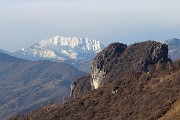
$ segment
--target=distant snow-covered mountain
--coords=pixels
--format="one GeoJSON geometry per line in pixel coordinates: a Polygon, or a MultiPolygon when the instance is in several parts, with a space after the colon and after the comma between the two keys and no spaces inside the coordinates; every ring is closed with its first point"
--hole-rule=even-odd
{"type": "Polygon", "coordinates": [[[174,61],[178,59],[180,59],[180,39],[176,38],[171,38],[173,39],[164,40],[166,41],[162,42],[168,45],[169,53],[168,53],[170,58],[174,61]]]}
{"type": "Polygon", "coordinates": [[[56,36],[54,37],[49,39],[43,40],[32,45],[31,47],[27,48],[22,48],[22,49],[15,52],[14,55],[18,57],[27,59],[31,60],[48,59],[57,61],[76,60],[93,59],[97,53],[103,49],[105,47],[100,42],[94,39],[85,38],[69,37],[56,36]]]}

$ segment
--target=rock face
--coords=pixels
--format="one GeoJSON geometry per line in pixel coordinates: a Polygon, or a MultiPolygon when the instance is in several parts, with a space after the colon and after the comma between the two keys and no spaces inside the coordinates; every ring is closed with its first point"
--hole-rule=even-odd
{"type": "Polygon", "coordinates": [[[147,72],[153,70],[150,65],[153,65],[160,62],[161,63],[168,61],[170,61],[168,58],[168,46],[154,41],[148,41],[146,42],[138,43],[128,46],[124,44],[118,43],[114,43],[110,45],[97,55],[94,60],[91,69],[91,77],[92,75],[91,84],[92,88],[95,89],[99,88],[99,87],[107,82],[108,77],[114,74],[111,70],[112,68],[116,68],[120,70],[122,75],[126,73],[122,70],[126,70],[126,72],[134,71],[140,71],[147,72]],[[116,67],[119,66],[120,68],[116,67]]]}
{"type": "Polygon", "coordinates": [[[106,63],[107,64],[111,61],[117,60],[118,54],[120,54],[124,51],[127,46],[127,45],[119,43],[114,43],[110,45],[101,52],[96,56],[93,62],[93,64],[91,68],[91,77],[92,75],[91,85],[93,89],[97,89],[101,84],[103,79],[108,71],[106,67],[106,63]]]}
{"type": "Polygon", "coordinates": [[[89,79],[90,79],[90,75],[89,75],[82,77],[74,81],[71,85],[71,92],[70,96],[73,98],[78,97],[76,96],[80,96],[89,92],[92,90],[91,85],[89,79]]]}
{"type": "MultiPolygon", "coordinates": [[[[97,89],[100,87],[113,81],[111,78],[116,78],[116,76],[121,76],[121,78],[128,76],[133,76],[134,73],[141,72],[151,72],[163,69],[167,68],[171,61],[168,57],[168,45],[153,41],[145,41],[147,42],[136,43],[128,46],[124,44],[120,43],[113,43],[111,44],[98,54],[93,61],[91,68],[91,70],[90,77],[85,79],[86,83],[90,85],[92,90],[97,89]]],[[[82,81],[80,80],[74,84],[76,84],[77,85],[73,86],[73,90],[76,89],[76,91],[73,91],[72,96],[76,98],[76,95],[82,95],[86,93],[87,93],[87,89],[83,89],[84,82],[80,82],[82,81]],[[76,88],[78,87],[76,86],[82,86],[80,87],[76,88]],[[80,92],[81,93],[76,93],[76,92],[80,92]]]]}

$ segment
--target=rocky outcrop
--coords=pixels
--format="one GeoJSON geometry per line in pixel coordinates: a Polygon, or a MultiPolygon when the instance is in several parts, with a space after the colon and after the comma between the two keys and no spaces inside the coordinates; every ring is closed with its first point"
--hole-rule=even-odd
{"type": "Polygon", "coordinates": [[[71,92],[70,97],[73,98],[80,96],[89,92],[92,90],[91,85],[89,79],[90,81],[90,75],[89,75],[82,77],[74,81],[71,85],[71,92]]]}
{"type": "Polygon", "coordinates": [[[123,76],[129,73],[141,71],[142,72],[147,72],[155,70],[156,67],[152,66],[158,63],[160,64],[163,63],[170,61],[168,57],[168,46],[164,44],[158,42],[152,41],[145,41],[147,42],[136,43],[129,46],[119,43],[114,43],[110,45],[97,55],[93,62],[91,69],[91,77],[92,77],[91,81],[91,85],[93,89],[96,89],[103,85],[108,81],[109,77],[114,75],[116,74],[120,74],[123,76]],[[116,71],[114,69],[115,67],[116,71]],[[118,73],[115,72],[118,71],[118,73]]]}
{"type": "Polygon", "coordinates": [[[91,68],[91,70],[90,77],[82,80],[80,79],[72,84],[72,94],[71,96],[75,97],[79,95],[83,95],[89,91],[96,89],[110,82],[114,81],[114,80],[110,78],[116,78],[116,76],[121,76],[121,77],[117,79],[120,79],[124,77],[132,75],[132,77],[134,73],[143,72],[152,72],[157,70],[161,70],[166,68],[170,66],[171,61],[168,57],[168,45],[153,41],[144,41],[146,42],[136,43],[128,46],[124,44],[120,43],[113,43],[111,44],[98,54],[93,61],[91,68]],[[84,84],[87,87],[83,87],[84,84]],[[168,63],[168,65],[165,64],[168,63]]]}
{"type": "Polygon", "coordinates": [[[93,62],[93,64],[91,68],[91,77],[92,77],[91,81],[91,85],[93,89],[97,89],[102,83],[103,78],[104,78],[108,71],[108,68],[110,67],[107,67],[108,63],[112,62],[113,61],[118,61],[118,59],[117,59],[120,54],[124,51],[127,46],[127,45],[119,43],[114,43],[110,45],[101,52],[96,56],[93,62]]]}

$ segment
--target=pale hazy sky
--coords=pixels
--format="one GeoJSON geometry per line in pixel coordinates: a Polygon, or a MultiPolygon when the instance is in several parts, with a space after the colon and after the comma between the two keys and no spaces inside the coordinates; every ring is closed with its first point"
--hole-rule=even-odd
{"type": "Polygon", "coordinates": [[[34,43],[43,39],[50,38],[56,35],[59,35],[73,37],[73,36],[80,37],[88,37],[93,38],[99,40],[106,45],[112,42],[119,41],[128,44],[136,42],[145,40],[152,39],[160,41],[174,37],[180,38],[180,0],[0,0],[0,49],[11,50],[15,50],[19,49],[23,47],[28,47],[34,43]]]}

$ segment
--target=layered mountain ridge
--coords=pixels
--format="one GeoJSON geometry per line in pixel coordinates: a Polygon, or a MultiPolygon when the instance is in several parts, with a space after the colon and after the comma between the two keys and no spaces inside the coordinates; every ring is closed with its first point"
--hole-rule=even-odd
{"type": "Polygon", "coordinates": [[[10,54],[19,58],[21,58],[34,61],[37,60],[49,60],[59,62],[64,62],[69,64],[75,67],[79,70],[87,72],[91,71],[90,70],[90,65],[92,61],[92,60],[96,55],[99,52],[104,48],[104,45],[101,44],[100,41],[93,39],[86,38],[70,37],[56,36],[54,37],[49,39],[45,39],[41,41],[34,44],[28,48],[23,48],[15,52],[11,52],[10,54]]]}
{"type": "Polygon", "coordinates": [[[87,75],[83,72],[79,71],[75,68],[72,66],[65,63],[57,62],[59,63],[48,61],[49,60],[31,61],[22,59],[14,57],[4,53],[0,53],[0,92],[1,90],[0,97],[0,119],[2,120],[14,114],[19,113],[25,113],[40,107],[41,106],[56,102],[62,102],[67,98],[69,97],[70,91],[70,87],[69,87],[72,81],[80,77],[80,76],[87,75]]]}
{"type": "MultiPolygon", "coordinates": [[[[56,36],[54,37],[49,39],[45,39],[41,41],[34,44],[28,48],[23,48],[15,52],[11,52],[3,51],[2,49],[2,52],[21,58],[29,60],[44,60],[59,61],[67,63],[72,65],[78,69],[79,70],[84,71],[89,73],[90,71],[90,66],[92,63],[93,58],[95,57],[97,53],[101,51],[101,50],[106,47],[98,41],[98,40],[86,38],[70,37],[56,36]]],[[[163,43],[167,44],[169,49],[169,57],[174,61],[180,58],[180,39],[176,38],[172,38],[172,39],[165,40],[163,43]]]]}
{"type": "MultiPolygon", "coordinates": [[[[28,48],[23,48],[13,53],[14,56],[26,59],[33,60],[41,60],[46,59],[56,61],[64,61],[75,60],[77,61],[82,60],[93,59],[96,55],[99,52],[106,47],[104,45],[100,43],[100,41],[93,39],[86,38],[70,37],[56,36],[54,37],[49,39],[45,39],[41,41],[34,44],[28,48]]],[[[172,60],[176,60],[180,57],[179,52],[180,54],[180,39],[176,38],[172,38],[172,39],[165,40],[163,43],[167,44],[169,47],[169,56],[170,56],[172,60]]]]}

